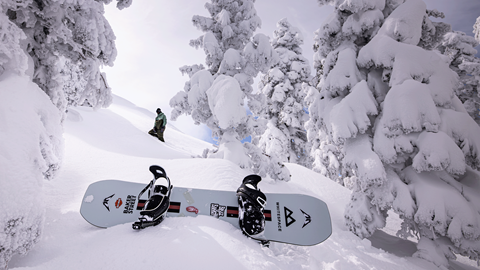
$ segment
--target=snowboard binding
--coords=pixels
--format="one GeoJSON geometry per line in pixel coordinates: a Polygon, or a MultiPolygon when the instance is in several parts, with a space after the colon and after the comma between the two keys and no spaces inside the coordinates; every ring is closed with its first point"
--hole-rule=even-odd
{"type": "Polygon", "coordinates": [[[257,175],[249,175],[244,178],[241,186],[237,189],[237,193],[239,209],[239,225],[244,234],[261,242],[263,246],[268,246],[268,240],[262,240],[263,236],[262,233],[265,228],[265,222],[264,209],[267,203],[266,195],[257,188],[258,183],[261,181],[261,177],[257,175]]]}
{"type": "Polygon", "coordinates": [[[148,199],[143,209],[140,213],[140,216],[136,222],[132,224],[132,229],[139,230],[148,227],[157,225],[161,223],[165,217],[168,209],[170,205],[170,197],[171,191],[173,187],[170,183],[170,179],[168,178],[164,169],[156,165],[150,166],[150,170],[154,176],[154,178],[140,193],[138,197],[139,199],[148,189],[148,199]],[[155,185],[155,183],[158,178],[163,178],[167,180],[168,186],[159,185],[155,185]]]}

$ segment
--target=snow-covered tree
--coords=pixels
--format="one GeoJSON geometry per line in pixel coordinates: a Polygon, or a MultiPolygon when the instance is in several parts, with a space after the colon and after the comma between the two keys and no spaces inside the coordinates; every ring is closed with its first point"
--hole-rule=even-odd
{"type": "MultiPolygon", "coordinates": [[[[111,90],[107,84],[105,74],[100,72],[99,68],[103,65],[112,66],[116,56],[115,37],[111,28],[104,16],[104,5],[112,0],[98,1],[92,0],[82,1],[24,0],[10,6],[7,11],[9,18],[21,28],[27,36],[25,48],[34,61],[35,71],[33,80],[44,90],[60,111],[65,112],[68,105],[84,105],[96,108],[108,106],[112,101],[111,90]]],[[[121,9],[130,5],[131,0],[118,0],[117,7],[121,9]]]]}
{"type": "Polygon", "coordinates": [[[395,7],[395,1],[389,1],[386,5],[384,1],[319,1],[320,4],[330,3],[336,6],[335,11],[316,32],[314,48],[315,53],[314,58],[315,77],[312,81],[315,88],[306,86],[307,95],[306,100],[309,107],[309,114],[310,118],[306,125],[308,139],[312,144],[311,155],[314,160],[313,165],[314,170],[343,184],[344,180],[351,176],[351,171],[345,168],[342,161],[345,155],[343,141],[334,140],[328,127],[329,113],[333,106],[346,96],[353,87],[362,80],[362,75],[356,65],[355,58],[359,48],[367,43],[377,32],[386,14],[395,7]]]}
{"type": "Polygon", "coordinates": [[[459,84],[455,92],[464,105],[467,111],[476,122],[480,124],[480,97],[478,92],[480,85],[480,60],[474,55],[478,52],[474,48],[479,44],[473,37],[469,36],[462,32],[456,31],[446,33],[441,44],[436,48],[450,59],[450,68],[456,72],[459,77],[459,84]]]}
{"type": "Polygon", "coordinates": [[[474,29],[473,31],[475,39],[480,43],[480,16],[479,16],[476,21],[473,27],[474,29]]]}
{"type": "Polygon", "coordinates": [[[298,28],[292,26],[286,19],[282,19],[277,24],[277,30],[274,31],[272,45],[279,57],[279,62],[271,67],[267,73],[263,75],[258,87],[266,97],[267,104],[265,116],[268,121],[265,133],[259,137],[255,143],[268,155],[278,157],[279,161],[286,162],[297,163],[310,168],[309,153],[307,142],[307,138],[304,126],[307,116],[304,110],[304,98],[302,84],[310,81],[310,67],[307,59],[302,56],[302,50],[300,46],[303,44],[303,37],[298,28]]]}
{"type": "Polygon", "coordinates": [[[63,149],[62,129],[60,120],[62,115],[51,102],[47,95],[30,79],[33,74],[33,64],[20,44],[26,37],[22,30],[8,19],[4,11],[10,7],[8,2],[2,2],[0,6],[0,130],[1,137],[0,147],[0,268],[6,268],[8,261],[16,254],[25,254],[33,245],[39,241],[42,232],[44,219],[44,209],[42,187],[43,181],[54,178],[60,166],[63,149]]]}
{"type": "Polygon", "coordinates": [[[419,239],[417,256],[444,267],[458,253],[475,260],[480,259],[480,197],[478,191],[480,175],[477,171],[480,165],[480,128],[468,114],[455,93],[458,83],[458,77],[449,67],[449,59],[428,48],[439,40],[437,30],[445,28],[429,22],[429,16],[438,16],[437,12],[428,11],[423,0],[373,0],[351,1],[332,0],[319,2],[334,4],[335,12],[317,32],[315,64],[317,68],[317,89],[309,89],[310,114],[313,120],[309,123],[310,131],[318,130],[314,137],[331,145],[324,145],[336,159],[327,164],[336,169],[347,186],[352,189],[351,201],[345,212],[346,223],[350,230],[361,237],[368,237],[377,229],[385,226],[388,211],[393,210],[404,220],[398,232],[400,236],[416,235],[419,239]]]}
{"type": "MultiPolygon", "coordinates": [[[[213,0],[209,3],[207,2],[205,6],[210,14],[210,18],[198,15],[193,16],[192,21],[195,26],[205,34],[194,40],[190,40],[190,45],[196,48],[202,48],[206,55],[206,64],[209,72],[214,78],[220,74],[231,76],[241,73],[241,69],[245,64],[245,60],[243,56],[243,50],[252,37],[254,31],[261,25],[261,20],[256,14],[253,0],[237,0],[233,1],[219,0],[213,0]],[[222,72],[218,71],[223,61],[222,72]]],[[[181,74],[188,74],[190,81],[187,81],[183,91],[179,92],[171,101],[171,105],[174,109],[172,112],[172,118],[175,119],[182,114],[191,114],[196,124],[206,123],[211,114],[208,107],[205,92],[211,84],[207,87],[198,93],[198,88],[195,88],[199,75],[192,81],[193,76],[198,72],[204,69],[203,65],[193,65],[180,67],[181,74]],[[195,95],[195,100],[200,98],[204,100],[203,105],[192,103],[187,98],[188,95],[195,95]],[[197,89],[189,93],[192,88],[197,89]]],[[[244,76],[247,82],[242,81],[241,86],[249,85],[248,80],[252,78],[248,76],[244,76]]]]}
{"type": "MultiPolygon", "coordinates": [[[[54,178],[60,168],[63,153],[62,122],[67,106],[84,105],[95,107],[109,105],[111,98],[111,94],[105,80],[105,75],[99,72],[99,66],[103,64],[112,65],[116,54],[114,43],[115,38],[107,22],[103,16],[103,5],[111,0],[98,1],[92,0],[81,1],[21,0],[0,1],[0,175],[0,268],[6,268],[8,262],[14,254],[25,254],[40,239],[43,228],[45,210],[44,205],[43,182],[54,178]]],[[[117,8],[124,8],[130,4],[132,0],[117,0],[117,8]]]]}
{"type": "Polygon", "coordinates": [[[250,110],[255,114],[261,113],[263,109],[264,95],[253,93],[253,79],[261,72],[266,72],[271,65],[277,60],[277,55],[270,45],[268,37],[262,34],[253,35],[254,31],[259,27],[261,22],[254,8],[254,0],[213,0],[205,5],[210,14],[209,18],[201,16],[193,16],[193,24],[206,34],[189,43],[195,47],[205,50],[207,70],[204,70],[202,65],[185,66],[179,69],[189,75],[190,80],[186,82],[184,90],[176,94],[170,101],[170,105],[173,109],[172,116],[173,121],[181,114],[191,115],[196,124],[206,124],[212,131],[212,137],[218,140],[220,146],[218,151],[207,156],[212,157],[229,159],[244,168],[252,168],[254,172],[264,176],[267,172],[274,179],[289,180],[288,170],[274,157],[267,159],[255,145],[248,143],[241,144],[241,140],[251,135],[264,133],[265,123],[251,115],[247,115],[245,111],[241,114],[238,106],[243,106],[246,98],[250,110]],[[240,114],[232,115],[229,107],[221,104],[229,104],[240,114]]]}
{"type": "Polygon", "coordinates": [[[193,16],[192,20],[194,25],[205,34],[196,39],[190,41],[190,45],[195,47],[204,49],[206,56],[206,63],[210,71],[214,74],[218,71],[220,64],[224,57],[224,53],[229,49],[242,50],[250,40],[257,28],[261,27],[261,20],[257,15],[254,6],[255,0],[211,0],[211,2],[205,4],[205,8],[209,11],[210,17],[206,17],[198,15],[193,16]]]}

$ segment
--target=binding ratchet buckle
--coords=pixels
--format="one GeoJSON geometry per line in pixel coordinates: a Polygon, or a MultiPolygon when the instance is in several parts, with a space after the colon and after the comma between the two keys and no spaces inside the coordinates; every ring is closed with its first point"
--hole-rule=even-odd
{"type": "Polygon", "coordinates": [[[256,199],[258,203],[263,207],[261,208],[265,208],[265,207],[267,203],[267,201],[262,198],[261,198],[259,195],[256,199]]]}

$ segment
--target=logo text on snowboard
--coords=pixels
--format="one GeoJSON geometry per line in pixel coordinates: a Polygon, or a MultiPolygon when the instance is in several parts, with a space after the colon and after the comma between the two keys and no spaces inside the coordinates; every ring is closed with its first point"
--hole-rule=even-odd
{"type": "Polygon", "coordinates": [[[278,231],[282,231],[281,216],[280,206],[279,202],[276,202],[277,214],[277,225],[278,231]]]}
{"type": "Polygon", "coordinates": [[[292,211],[286,207],[284,207],[284,211],[285,217],[286,227],[288,227],[293,224],[296,220],[292,217],[293,211],[292,211]]]}
{"type": "Polygon", "coordinates": [[[116,194],[112,194],[112,195],[104,199],[103,204],[106,208],[109,212],[110,211],[109,206],[109,200],[116,194]]]}
{"type": "Polygon", "coordinates": [[[311,222],[311,218],[310,215],[305,212],[301,209],[300,210],[303,214],[305,217],[305,221],[302,227],[303,228],[311,222]]]}
{"type": "Polygon", "coordinates": [[[186,208],[187,212],[191,212],[197,214],[198,214],[199,210],[195,207],[193,206],[189,206],[186,208]]]}
{"type": "Polygon", "coordinates": [[[216,218],[223,217],[224,217],[226,208],[226,206],[223,206],[215,203],[211,203],[210,210],[210,215],[216,217],[216,218]]]}
{"type": "Polygon", "coordinates": [[[122,199],[120,198],[118,198],[115,203],[115,206],[117,209],[120,208],[123,203],[122,199]]]}
{"type": "Polygon", "coordinates": [[[125,203],[125,207],[123,213],[126,214],[133,214],[133,210],[135,205],[136,197],[137,196],[132,195],[128,195],[125,203]]]}

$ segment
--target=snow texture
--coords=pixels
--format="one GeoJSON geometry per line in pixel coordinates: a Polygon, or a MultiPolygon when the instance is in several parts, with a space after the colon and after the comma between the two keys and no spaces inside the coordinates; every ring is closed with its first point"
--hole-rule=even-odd
{"type": "Polygon", "coordinates": [[[330,115],[326,124],[330,126],[329,129],[333,136],[334,141],[339,143],[349,138],[356,137],[358,133],[364,134],[371,125],[369,115],[375,115],[378,113],[377,108],[377,104],[365,81],[363,81],[355,85],[350,94],[339,102],[338,104],[334,105],[330,112],[330,115]]]}
{"type": "Polygon", "coordinates": [[[212,85],[207,91],[206,93],[208,97],[208,103],[213,114],[216,123],[223,129],[232,129],[240,124],[245,122],[247,117],[245,109],[243,107],[243,101],[244,95],[240,88],[238,81],[231,77],[223,75],[219,75],[215,80],[212,85]]]}
{"type": "Polygon", "coordinates": [[[88,195],[90,196],[86,196],[84,200],[84,202],[90,203],[91,202],[94,200],[94,196],[92,195],[88,195]]]}
{"type": "MultiPolygon", "coordinates": [[[[65,122],[65,139],[66,149],[63,169],[55,180],[45,185],[46,218],[42,240],[26,256],[15,256],[9,263],[9,269],[113,269],[158,268],[159,260],[153,259],[162,254],[161,264],[164,269],[374,269],[386,269],[439,270],[436,266],[423,260],[410,257],[416,250],[414,242],[403,240],[383,232],[374,234],[372,238],[360,240],[344,226],[343,211],[349,200],[350,191],[310,170],[294,164],[286,164],[292,175],[291,182],[276,182],[266,176],[258,186],[265,192],[305,194],[319,198],[326,202],[331,214],[333,230],[332,236],[321,244],[310,247],[301,247],[272,242],[270,248],[263,248],[229,224],[207,216],[167,218],[159,225],[140,232],[133,231],[130,224],[119,225],[108,229],[98,229],[85,222],[79,213],[80,203],[89,184],[102,179],[118,179],[148,184],[152,177],[147,167],[155,163],[165,168],[174,186],[223,190],[236,190],[245,176],[252,172],[248,169],[242,169],[228,160],[190,158],[201,154],[204,148],[213,146],[181,133],[169,122],[165,134],[166,144],[161,143],[146,133],[155,114],[137,106],[115,95],[112,106],[95,112],[81,107],[70,110],[65,122]],[[111,137],[112,132],[119,135],[111,137]]],[[[465,270],[474,268],[460,263],[452,263],[452,269],[465,270]]],[[[400,223],[399,219],[392,216],[393,224],[400,223]]],[[[388,229],[394,232],[395,225],[388,229]]]]}
{"type": "Polygon", "coordinates": [[[6,71],[0,78],[0,138],[0,183],[1,187],[0,192],[0,267],[4,267],[14,254],[24,254],[29,250],[39,241],[43,231],[45,208],[44,202],[45,197],[43,189],[44,181],[52,179],[58,174],[63,156],[63,147],[62,128],[60,123],[61,115],[44,92],[26,76],[22,76],[6,71]]]}

